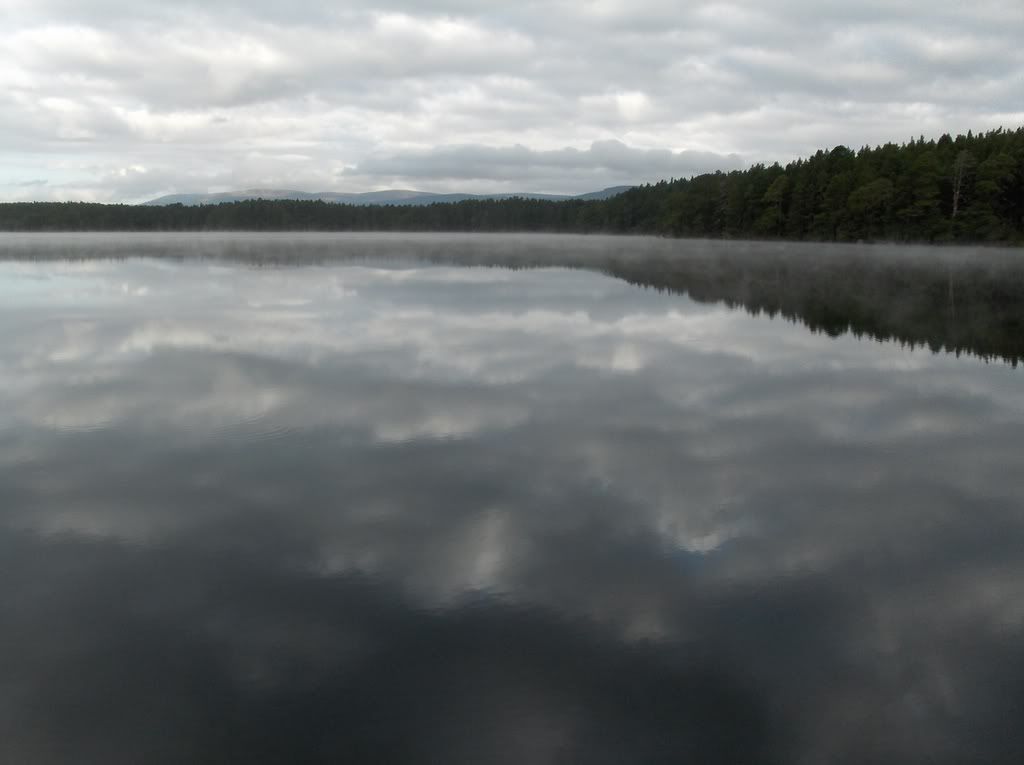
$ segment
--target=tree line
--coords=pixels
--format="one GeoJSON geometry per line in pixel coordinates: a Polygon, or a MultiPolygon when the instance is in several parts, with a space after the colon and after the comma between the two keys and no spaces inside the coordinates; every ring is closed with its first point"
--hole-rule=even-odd
{"type": "Polygon", "coordinates": [[[841,146],[786,164],[757,164],[743,171],[718,172],[638,186],[610,199],[550,201],[521,198],[413,205],[356,205],[294,200],[255,200],[196,206],[153,206],[31,202],[0,204],[0,231],[168,231],[235,230],[549,232],[648,234],[681,237],[833,241],[958,242],[1024,243],[1024,128],[927,139],[854,150],[841,146]]]}

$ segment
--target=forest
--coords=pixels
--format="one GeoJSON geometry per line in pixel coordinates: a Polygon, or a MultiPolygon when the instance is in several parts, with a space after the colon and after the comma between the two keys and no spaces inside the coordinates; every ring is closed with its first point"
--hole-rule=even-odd
{"type": "Polygon", "coordinates": [[[70,202],[0,203],[0,231],[303,231],[417,231],[613,233],[705,238],[828,241],[953,242],[1024,243],[1024,127],[926,139],[853,150],[842,146],[782,165],[757,164],[742,171],[718,172],[638,186],[610,199],[551,201],[529,199],[475,200],[417,206],[359,206],[318,201],[256,200],[197,206],[151,206],[70,202]]]}

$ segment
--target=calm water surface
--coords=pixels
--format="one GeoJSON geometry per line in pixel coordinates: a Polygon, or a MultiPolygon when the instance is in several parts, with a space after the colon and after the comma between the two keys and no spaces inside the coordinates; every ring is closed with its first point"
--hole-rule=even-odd
{"type": "Polygon", "coordinates": [[[372,762],[500,763],[1020,763],[1024,757],[1024,374],[1020,368],[1024,252],[926,251],[532,237],[228,237],[0,237],[0,760],[12,763],[372,762]]]}

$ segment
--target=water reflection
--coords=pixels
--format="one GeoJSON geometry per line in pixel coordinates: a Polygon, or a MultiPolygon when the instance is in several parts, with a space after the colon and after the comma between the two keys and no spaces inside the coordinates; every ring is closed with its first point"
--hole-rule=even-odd
{"type": "MultiPolygon", "coordinates": [[[[256,268],[232,259],[0,262],[0,408],[0,748],[12,762],[314,761],[447,762],[1018,762],[1024,749],[1018,722],[1024,702],[1024,526],[1019,452],[1024,440],[1020,371],[1004,365],[827,334],[579,270],[458,268],[443,253],[398,251],[388,257],[294,268],[256,268]]],[[[604,254],[648,273],[664,266],[624,251],[604,254]]],[[[497,248],[502,259],[532,257],[513,239],[497,248]]],[[[594,257],[589,240],[560,261],[594,257]]]]}
{"type": "Polygon", "coordinates": [[[766,243],[588,236],[508,235],[310,234],[24,235],[0,234],[0,257],[27,260],[121,258],[143,255],[176,260],[199,258],[275,266],[360,260],[405,259],[462,265],[485,265],[511,268],[564,267],[595,270],[655,289],[687,294],[700,302],[723,302],[756,314],[780,315],[834,337],[846,333],[986,358],[1006,360],[1016,366],[1024,356],[1024,250],[1018,248],[895,246],[806,243],[766,243]]]}

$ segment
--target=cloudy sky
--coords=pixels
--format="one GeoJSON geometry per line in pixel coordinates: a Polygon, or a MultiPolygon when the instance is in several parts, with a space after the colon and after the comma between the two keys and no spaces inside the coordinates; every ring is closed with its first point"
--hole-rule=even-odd
{"type": "Polygon", "coordinates": [[[253,0],[153,2],[139,0],[0,0],[0,199],[78,199],[140,201],[163,193],[265,187],[352,191],[401,187],[427,190],[579,192],[767,161],[783,161],[838,143],[854,146],[1024,123],[1024,4],[1017,0],[926,0],[681,2],[668,0],[437,0],[428,6],[415,0],[324,2],[253,0]]]}

